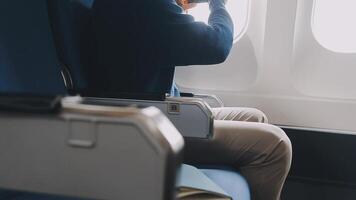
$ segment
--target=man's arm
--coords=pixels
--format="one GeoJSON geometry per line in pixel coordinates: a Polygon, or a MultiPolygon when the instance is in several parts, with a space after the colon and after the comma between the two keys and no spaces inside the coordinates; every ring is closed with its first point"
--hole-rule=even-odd
{"type": "Polygon", "coordinates": [[[150,32],[154,32],[154,39],[151,41],[155,43],[153,47],[158,47],[155,45],[159,45],[159,48],[155,48],[155,55],[158,56],[159,62],[162,63],[177,66],[196,65],[215,64],[224,62],[228,55],[232,46],[233,40],[233,23],[230,16],[226,10],[224,0],[210,0],[210,7],[211,13],[210,15],[208,25],[200,22],[195,22],[191,16],[182,13],[182,9],[174,3],[166,0],[158,0],[158,3],[153,12],[156,12],[150,32]]]}

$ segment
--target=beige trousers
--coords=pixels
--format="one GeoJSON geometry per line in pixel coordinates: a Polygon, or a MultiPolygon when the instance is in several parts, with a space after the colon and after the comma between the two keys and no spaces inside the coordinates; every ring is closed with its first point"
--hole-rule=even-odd
{"type": "Polygon", "coordinates": [[[281,129],[273,125],[267,124],[267,118],[264,113],[256,109],[250,108],[239,108],[225,107],[223,108],[214,108],[213,111],[215,117],[214,132],[214,137],[210,140],[186,139],[186,145],[185,162],[192,164],[205,165],[227,165],[236,168],[246,179],[250,186],[251,194],[253,200],[279,200],[282,188],[290,168],[292,156],[292,148],[290,140],[281,129]]]}

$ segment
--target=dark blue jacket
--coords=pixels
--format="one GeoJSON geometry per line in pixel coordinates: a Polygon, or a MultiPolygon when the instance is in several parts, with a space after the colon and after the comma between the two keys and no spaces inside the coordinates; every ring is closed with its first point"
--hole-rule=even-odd
{"type": "Polygon", "coordinates": [[[233,23],[221,0],[213,0],[210,4],[211,13],[208,25],[200,22],[195,22],[193,17],[183,13],[181,7],[176,4],[175,0],[99,0],[94,3],[93,9],[94,28],[97,40],[97,50],[96,54],[97,60],[94,67],[90,85],[91,88],[102,94],[129,93],[169,93],[171,88],[176,66],[217,64],[223,62],[229,54],[233,41],[233,23]]]}

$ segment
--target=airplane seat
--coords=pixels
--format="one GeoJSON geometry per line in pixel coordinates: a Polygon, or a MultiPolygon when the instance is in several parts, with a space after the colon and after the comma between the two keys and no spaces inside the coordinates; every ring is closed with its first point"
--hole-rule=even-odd
{"type": "MultiPolygon", "coordinates": [[[[147,96],[141,97],[140,94],[136,98],[122,99],[116,99],[112,98],[108,99],[93,97],[87,97],[82,99],[84,103],[115,106],[128,105],[154,106],[159,108],[164,113],[165,113],[181,133],[186,137],[199,137],[203,139],[208,139],[212,136],[213,120],[209,105],[198,99],[206,99],[214,107],[220,107],[224,105],[218,97],[209,95],[198,95],[194,96],[188,95],[184,98],[168,98],[164,101],[147,100],[147,96]],[[197,119],[201,118],[201,112],[206,116],[202,118],[203,123],[198,123],[197,119]],[[194,126],[190,127],[192,119],[194,119],[194,126]],[[200,130],[200,133],[196,133],[200,130]]],[[[225,166],[214,166],[201,169],[219,185],[238,200],[240,199],[244,200],[249,198],[249,192],[248,185],[238,172],[223,167],[225,166]]],[[[61,4],[67,4],[67,9],[69,4],[62,0],[49,0],[48,2],[56,5],[57,7],[50,6],[49,12],[52,13],[52,27],[58,26],[53,29],[55,37],[57,37],[57,46],[64,51],[71,46],[73,47],[74,43],[66,44],[65,35],[81,35],[77,33],[87,33],[87,37],[92,29],[84,26],[75,26],[71,25],[76,15],[81,14],[81,12],[76,12],[72,10],[72,15],[67,15],[66,22],[61,21],[60,15],[67,12],[59,12],[58,6],[61,4]],[[66,26],[61,29],[71,33],[65,33],[62,31],[58,31],[62,26],[66,26]]],[[[66,63],[70,71],[74,70],[83,71],[78,69],[86,67],[81,64],[84,63],[88,63],[88,61],[81,62],[63,58],[70,63],[66,63]]],[[[71,76],[75,82],[86,78],[84,74],[72,74],[71,76]]],[[[88,1],[84,9],[89,12],[93,1],[88,1]]],[[[74,58],[75,59],[88,59],[90,55],[74,58]]],[[[80,17],[76,19],[89,20],[91,19],[87,17],[80,17]]],[[[87,42],[95,42],[95,38],[90,40],[86,37],[87,42]]],[[[87,20],[84,24],[91,24],[87,20]]],[[[78,86],[74,85],[74,89],[78,88],[78,86]]],[[[85,14],[85,16],[90,16],[89,14],[85,14]]],[[[77,90],[83,89],[82,87],[77,90]]],[[[76,1],[71,1],[72,3],[76,1]]]]}
{"type": "Polygon", "coordinates": [[[66,91],[52,38],[46,0],[29,1],[25,0],[2,0],[0,4],[0,141],[0,199],[15,200],[74,200],[72,198],[42,195],[42,193],[49,194],[98,199],[132,199],[169,200],[174,198],[175,180],[176,173],[181,161],[181,153],[184,142],[180,134],[167,118],[158,109],[151,107],[112,107],[96,105],[84,104],[77,98],[52,98],[53,95],[66,95],[66,91]]]}
{"type": "MultiPolygon", "coordinates": [[[[97,130],[107,125],[118,123],[118,116],[112,111],[120,108],[113,107],[98,114],[106,114],[96,121],[99,106],[92,106],[78,110],[79,101],[74,107],[59,114],[42,113],[47,109],[40,109],[41,113],[31,113],[32,109],[25,104],[12,101],[7,102],[9,107],[23,105],[19,108],[15,108],[16,112],[0,111],[1,134],[0,157],[1,161],[0,170],[0,188],[24,190],[30,192],[41,192],[53,194],[81,196],[102,199],[118,199],[107,195],[121,195],[112,193],[121,191],[111,188],[121,184],[120,180],[125,180],[124,185],[139,173],[123,174],[128,178],[115,177],[115,173],[121,166],[127,171],[133,170],[131,166],[122,165],[123,161],[118,158],[125,158],[125,152],[131,151],[117,143],[109,145],[100,145],[108,130],[98,133],[97,136],[100,140],[95,147],[105,147],[109,150],[95,153],[95,148],[89,148],[93,143],[88,139],[93,139],[91,130],[97,130]],[[102,166],[114,166],[116,169],[105,169],[98,173],[102,166]],[[80,130],[84,128],[89,135],[83,135],[79,132],[72,130],[80,130]],[[69,133],[62,134],[71,129],[74,140],[67,137],[69,133]],[[98,183],[104,176],[110,181],[102,184],[98,183]],[[85,127],[95,121],[98,128],[85,127]],[[70,123],[71,119],[79,123],[70,123]],[[126,151],[119,151],[121,146],[126,151]],[[99,159],[104,159],[109,156],[105,162],[99,159]],[[110,162],[118,162],[116,165],[110,162]],[[92,157],[88,156],[96,154],[92,157]]],[[[68,79],[66,72],[61,69],[55,54],[51,36],[47,34],[50,28],[45,0],[32,1],[24,0],[5,0],[0,3],[0,24],[3,28],[0,32],[0,82],[0,91],[6,93],[43,94],[66,94],[62,78],[70,85],[72,80],[68,79]]],[[[10,200],[67,200],[72,198],[20,192],[0,189],[0,197],[10,200]]],[[[171,175],[163,174],[165,170],[157,168],[157,162],[150,156],[148,161],[143,164],[137,164],[133,166],[147,166],[147,162],[155,162],[155,168],[144,173],[146,178],[152,177],[156,182],[158,177],[174,177],[173,171],[171,175]]],[[[158,117],[146,116],[150,112],[136,109],[135,113],[139,115],[138,119],[147,119],[146,123],[154,119],[161,121],[164,117],[158,117]]],[[[155,190],[141,190],[140,194],[145,195],[146,199],[161,199],[159,198],[149,198],[145,192],[154,191],[157,195],[162,188],[155,190]]],[[[143,155],[148,151],[137,152],[136,147],[143,144],[132,146],[133,151],[137,153],[138,157],[146,161],[143,155]]],[[[162,185],[173,190],[172,179],[167,182],[155,184],[149,186],[162,185]]],[[[149,139],[158,135],[150,132],[143,131],[144,138],[149,139]]],[[[107,142],[118,141],[129,143],[120,136],[119,140],[108,138],[107,142]]],[[[117,128],[110,127],[115,138],[120,132],[117,128]]],[[[145,127],[151,130],[157,123],[148,123],[145,127]]],[[[152,181],[135,179],[139,183],[152,183],[152,181]]],[[[164,133],[171,135],[176,129],[172,129],[164,133]]],[[[122,112],[127,115],[129,111],[123,108],[122,112]]],[[[165,149],[171,145],[158,145],[165,149]]],[[[141,136],[137,133],[138,138],[132,139],[136,142],[141,136]]],[[[156,146],[158,143],[154,142],[148,146],[156,146]]],[[[136,189],[126,187],[128,192],[136,189]]],[[[166,160],[160,157],[156,160],[166,160]]],[[[157,141],[166,141],[162,138],[157,141]]],[[[172,198],[161,198],[165,200],[172,198]]],[[[178,159],[177,155],[173,158],[178,159]]]]}

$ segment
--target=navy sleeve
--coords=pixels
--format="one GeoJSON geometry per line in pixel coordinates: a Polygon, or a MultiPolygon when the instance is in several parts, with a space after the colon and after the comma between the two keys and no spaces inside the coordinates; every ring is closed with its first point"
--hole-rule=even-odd
{"type": "Polygon", "coordinates": [[[160,63],[164,64],[177,66],[219,64],[225,61],[231,49],[233,41],[233,23],[230,16],[226,10],[223,0],[211,0],[210,5],[211,14],[210,15],[208,24],[200,22],[196,22],[192,16],[182,13],[182,9],[172,1],[172,2],[165,0],[158,0],[159,3],[155,6],[153,11],[152,11],[154,18],[150,27],[150,31],[153,38],[151,44],[155,50],[155,54],[158,58],[160,63]]]}

